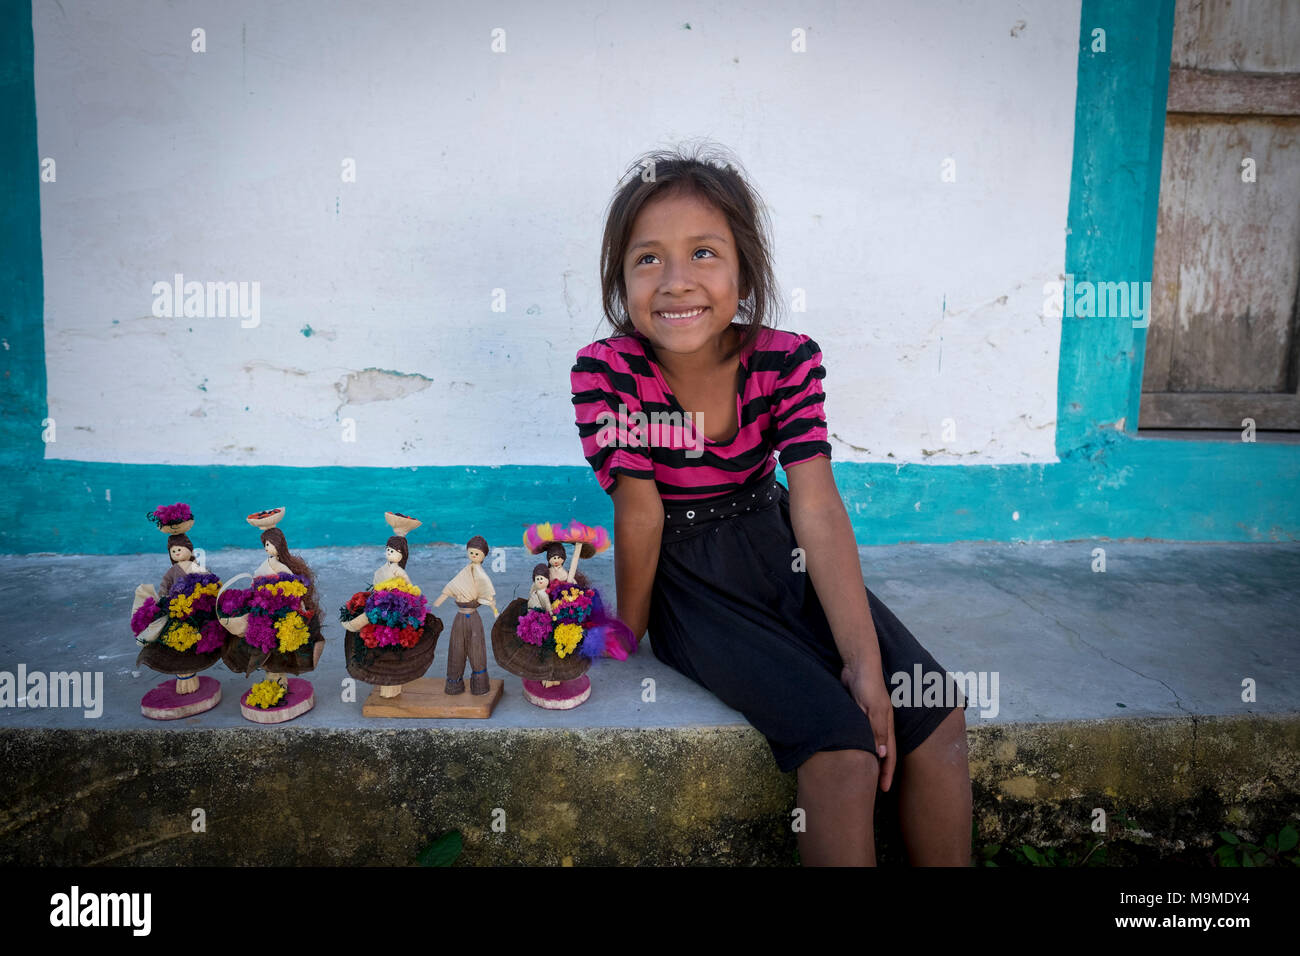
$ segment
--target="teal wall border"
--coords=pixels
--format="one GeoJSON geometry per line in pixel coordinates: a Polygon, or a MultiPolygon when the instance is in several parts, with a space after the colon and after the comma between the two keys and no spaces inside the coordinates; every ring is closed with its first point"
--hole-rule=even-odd
{"type": "MultiPolygon", "coordinates": [[[[284,526],[294,547],[373,545],[386,533],[378,512],[392,508],[426,520],[412,540],[462,542],[479,532],[490,542],[515,547],[530,521],[577,519],[609,525],[611,504],[586,467],[292,468],[288,467],[128,465],[44,459],[40,423],[47,414],[31,6],[17,0],[0,2],[0,191],[0,359],[3,363],[0,474],[7,520],[0,522],[0,552],[127,553],[156,550],[160,542],[144,515],[157,504],[188,500],[200,518],[194,540],[207,549],[258,546],[244,514],[281,504],[289,508],[284,526]]],[[[835,474],[860,543],[1122,539],[1277,541],[1300,539],[1300,445],[1139,439],[1135,433],[1145,334],[1126,321],[1066,317],[1061,341],[1056,463],[1016,465],[914,465],[835,463],[835,474]]],[[[1147,281],[1151,275],[1174,1],[1083,0],[1066,268],[1080,280],[1147,281]],[[1107,52],[1091,53],[1091,32],[1105,29],[1107,52]]]]}

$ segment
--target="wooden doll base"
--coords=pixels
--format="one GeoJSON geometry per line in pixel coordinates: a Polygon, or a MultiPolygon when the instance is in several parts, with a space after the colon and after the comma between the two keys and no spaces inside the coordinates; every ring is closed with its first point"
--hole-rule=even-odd
{"type": "Polygon", "coordinates": [[[312,709],[314,705],[314,694],[312,684],[307,680],[291,677],[287,678],[288,692],[280,704],[274,707],[264,709],[257,706],[248,706],[247,700],[252,688],[241,697],[241,713],[248,720],[262,724],[275,724],[289,721],[312,709]]]}
{"type": "Polygon", "coordinates": [[[141,712],[145,717],[158,720],[178,719],[207,711],[217,706],[221,700],[221,683],[209,676],[200,676],[198,689],[188,694],[178,694],[175,689],[177,681],[173,677],[159,684],[141,698],[141,712]]]}
{"type": "Polygon", "coordinates": [[[541,681],[523,680],[523,695],[531,703],[542,708],[559,710],[576,708],[590,696],[591,686],[589,676],[585,675],[548,687],[543,685],[541,681]]]}
{"type": "Polygon", "coordinates": [[[445,694],[445,678],[429,678],[425,677],[402,685],[401,693],[394,697],[382,697],[378,686],[374,687],[363,705],[363,717],[425,718],[489,718],[496,704],[503,695],[504,681],[500,679],[489,679],[490,688],[486,694],[474,695],[467,690],[462,694],[450,695],[445,694]]]}

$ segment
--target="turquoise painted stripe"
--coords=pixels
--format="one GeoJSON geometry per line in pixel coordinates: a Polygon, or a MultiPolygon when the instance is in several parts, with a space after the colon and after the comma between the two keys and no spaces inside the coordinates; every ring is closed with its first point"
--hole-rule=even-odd
{"type": "MultiPolygon", "coordinates": [[[[252,511],[284,504],[289,510],[284,526],[294,547],[376,544],[387,533],[378,513],[390,508],[424,519],[413,541],[461,543],[479,532],[492,544],[518,545],[525,524],[542,520],[612,521],[610,503],[586,467],[313,468],[131,465],[44,460],[39,428],[46,406],[35,104],[30,6],[8,1],[0,5],[0,123],[11,134],[0,140],[0,330],[4,336],[0,476],[8,520],[0,522],[0,551],[126,553],[157,549],[159,538],[143,517],[155,505],[188,500],[200,518],[193,537],[203,548],[257,547],[256,533],[242,518],[252,511]]],[[[1150,538],[1176,540],[1261,541],[1300,539],[1300,446],[1140,439],[1135,435],[1145,333],[1125,321],[1063,319],[1058,408],[1058,463],[986,466],[835,463],[835,473],[860,543],[1150,538]]],[[[1141,281],[1150,279],[1174,1],[1083,0],[1066,270],[1080,279],[1141,281]],[[1093,27],[1106,29],[1107,53],[1094,55],[1088,48],[1093,27]]]]}

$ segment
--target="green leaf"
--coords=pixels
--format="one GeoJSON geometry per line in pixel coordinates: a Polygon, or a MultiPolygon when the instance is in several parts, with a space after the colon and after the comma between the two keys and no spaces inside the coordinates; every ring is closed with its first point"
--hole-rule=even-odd
{"type": "Polygon", "coordinates": [[[1231,846],[1220,846],[1216,851],[1216,855],[1220,862],[1220,866],[1237,866],[1235,852],[1231,846]]]}
{"type": "Polygon", "coordinates": [[[1240,842],[1239,838],[1233,833],[1226,831],[1220,831],[1218,835],[1226,841],[1227,843],[1235,845],[1240,842]]]}
{"type": "Polygon", "coordinates": [[[1277,838],[1271,834],[1266,837],[1265,846],[1271,849],[1277,849],[1277,838]]]}
{"type": "Polygon", "coordinates": [[[1244,867],[1254,867],[1255,864],[1249,853],[1242,853],[1241,864],[1244,867]]]}
{"type": "Polygon", "coordinates": [[[1021,849],[1025,856],[1035,865],[1043,865],[1043,858],[1036,849],[1028,845],[1023,845],[1021,849]]]}
{"type": "Polygon", "coordinates": [[[1278,849],[1284,852],[1295,848],[1300,840],[1300,834],[1294,826],[1287,824],[1280,832],[1278,840],[1278,849]]]}
{"type": "Polygon", "coordinates": [[[463,849],[463,838],[458,830],[452,830],[437,839],[420,853],[418,857],[418,862],[420,866],[439,867],[451,866],[463,849]]]}

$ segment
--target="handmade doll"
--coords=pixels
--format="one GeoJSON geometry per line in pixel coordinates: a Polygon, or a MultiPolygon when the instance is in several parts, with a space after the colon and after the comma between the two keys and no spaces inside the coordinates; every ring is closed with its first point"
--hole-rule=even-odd
{"type": "Polygon", "coordinates": [[[482,563],[488,551],[486,539],[476,535],[466,545],[468,563],[444,588],[433,606],[438,607],[450,596],[458,607],[451,629],[445,692],[448,696],[465,692],[463,677],[467,656],[471,667],[470,690],[473,695],[489,694],[491,686],[487,673],[486,643],[478,606],[485,603],[492,611],[495,618],[498,614],[494,601],[495,589],[482,563]]]}
{"type": "Polygon", "coordinates": [[[539,610],[548,615],[551,613],[551,604],[548,593],[548,588],[550,581],[548,565],[544,564],[537,564],[533,570],[533,583],[527,603],[528,610],[539,610]]]}
{"type": "Polygon", "coordinates": [[[524,534],[524,544],[533,554],[548,553],[548,564],[533,567],[533,583],[528,600],[516,597],[498,618],[492,629],[493,654],[502,667],[523,679],[524,697],[534,704],[547,709],[572,709],[590,696],[590,679],[585,674],[592,660],[602,654],[624,660],[637,646],[630,629],[604,608],[599,594],[576,569],[578,556],[590,557],[608,548],[611,542],[605,529],[573,522],[567,527],[556,524],[531,525],[524,534]],[[562,540],[575,544],[574,564],[566,571],[563,567],[564,553],[562,540]]]}
{"type": "Polygon", "coordinates": [[[253,685],[240,702],[243,716],[257,723],[278,723],[292,719],[315,706],[311,682],[290,676],[314,670],[323,649],[319,610],[312,573],[305,561],[290,552],[284,532],[276,526],[286,513],[283,507],[246,516],[250,524],[262,530],[260,538],[267,556],[252,575],[252,586],[246,590],[226,590],[235,580],[250,576],[242,573],[229,581],[218,597],[218,613],[223,624],[232,635],[223,649],[223,659],[231,670],[246,675],[261,667],[266,673],[266,679],[253,685]]]}
{"type": "Polygon", "coordinates": [[[357,680],[378,685],[379,697],[392,698],[401,694],[402,686],[422,677],[432,664],[442,622],[427,609],[426,599],[405,570],[410,553],[406,535],[422,522],[400,513],[385,512],[385,519],[395,533],[387,541],[384,563],[375,571],[369,589],[356,593],[339,612],[345,631],[345,651],[348,673],[357,680]]]}
{"type": "MultiPolygon", "coordinates": [[[[573,560],[569,569],[565,569],[566,552],[564,544],[559,541],[550,541],[545,544],[544,550],[547,556],[549,581],[563,581],[577,584],[586,590],[592,586],[585,574],[577,571],[578,562],[580,557],[589,557],[596,553],[593,549],[584,555],[585,547],[575,548],[573,560]]],[[[540,525],[534,527],[546,527],[540,525]]]]}
{"type": "Polygon", "coordinates": [[[157,508],[147,516],[168,538],[167,543],[171,564],[156,591],[152,584],[140,584],[135,591],[130,625],[141,648],[136,663],[177,678],[161,683],[145,694],[141,701],[142,715],[155,719],[177,719],[214,708],[221,700],[221,683],[210,676],[198,677],[198,672],[212,666],[219,658],[228,635],[216,617],[216,596],[222,582],[195,560],[193,544],[186,533],[195,523],[188,504],[179,503],[157,508]]]}

